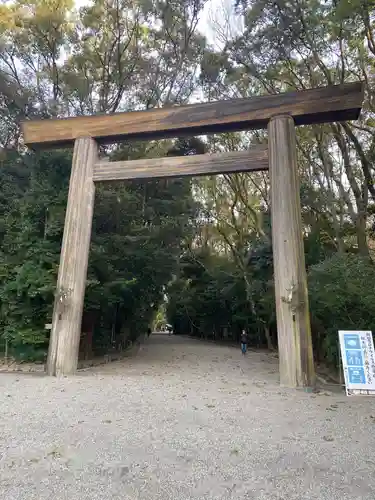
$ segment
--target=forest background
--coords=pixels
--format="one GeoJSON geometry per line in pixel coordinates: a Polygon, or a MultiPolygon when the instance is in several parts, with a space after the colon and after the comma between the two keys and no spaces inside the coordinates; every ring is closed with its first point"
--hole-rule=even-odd
{"type": "MultiPolygon", "coordinates": [[[[72,151],[64,150],[33,153],[24,146],[20,130],[21,120],[148,109],[192,102],[254,96],[363,80],[366,88],[362,116],[357,122],[300,127],[297,132],[304,241],[309,287],[314,349],[317,361],[337,365],[337,330],[342,329],[373,329],[375,324],[374,277],[375,186],[374,179],[375,143],[375,41],[373,0],[278,0],[256,0],[205,4],[203,0],[160,1],[156,0],[96,0],[77,5],[71,0],[19,0],[0,4],[0,351],[21,360],[44,360],[50,334],[44,327],[51,319],[67,197],[72,151]]],[[[172,323],[177,333],[237,341],[241,328],[247,328],[252,346],[277,350],[271,237],[269,183],[266,173],[246,173],[194,179],[162,180],[100,186],[97,190],[83,324],[93,326],[93,356],[119,349],[145,332],[150,324],[172,323]]],[[[126,143],[101,151],[112,159],[132,159],[238,150],[267,140],[265,131],[148,142],[126,143]]]]}

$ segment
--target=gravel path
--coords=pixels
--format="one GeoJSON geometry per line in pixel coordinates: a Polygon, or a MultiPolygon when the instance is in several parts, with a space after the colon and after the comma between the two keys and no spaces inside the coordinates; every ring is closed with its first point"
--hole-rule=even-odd
{"type": "Polygon", "coordinates": [[[174,500],[205,499],[368,500],[375,498],[375,400],[367,398],[350,399],[341,394],[315,395],[281,389],[277,383],[277,364],[265,354],[250,353],[243,359],[239,350],[168,335],[152,335],[135,358],[89,370],[74,378],[57,379],[34,375],[0,374],[0,499],[5,500],[174,500]]]}

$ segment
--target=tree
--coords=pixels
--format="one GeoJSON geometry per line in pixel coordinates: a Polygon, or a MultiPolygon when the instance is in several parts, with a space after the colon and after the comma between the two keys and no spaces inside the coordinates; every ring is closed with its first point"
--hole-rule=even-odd
{"type": "MultiPolygon", "coordinates": [[[[62,235],[71,158],[71,152],[32,154],[25,151],[19,129],[20,120],[29,118],[62,116],[121,110],[141,109],[186,101],[199,83],[196,73],[205,44],[205,38],[196,32],[197,19],[203,3],[198,0],[175,3],[130,3],[125,0],[97,0],[76,12],[72,1],[41,0],[19,1],[0,7],[0,87],[2,127],[0,133],[4,168],[1,172],[0,203],[1,282],[0,289],[2,335],[7,337],[18,354],[29,345],[44,348],[48,336],[43,326],[50,319],[62,235]]],[[[85,311],[95,317],[97,329],[93,339],[98,349],[107,349],[111,342],[123,342],[127,336],[135,338],[150,321],[162,298],[162,285],[169,281],[184,238],[193,228],[195,206],[192,200],[189,181],[134,182],[126,186],[105,186],[98,189],[89,266],[85,311]]],[[[184,147],[192,151],[199,142],[175,143],[166,141],[111,148],[104,151],[114,159],[128,159],[171,154],[183,154],[184,147]]]]}
{"type": "Polygon", "coordinates": [[[173,3],[153,2],[135,4],[126,0],[97,0],[76,12],[73,1],[39,0],[19,1],[2,6],[0,13],[3,20],[0,27],[1,44],[0,53],[0,90],[16,109],[18,113],[6,113],[14,128],[14,145],[19,139],[18,123],[20,119],[27,117],[71,116],[98,112],[102,113],[155,107],[186,101],[195,90],[198,82],[197,71],[206,42],[204,37],[196,32],[197,19],[204,3],[200,0],[173,3]]]}
{"type": "Polygon", "coordinates": [[[314,339],[314,346],[319,360],[338,366],[338,330],[362,329],[367,330],[374,324],[373,288],[372,284],[375,277],[375,266],[369,259],[350,254],[342,255],[337,254],[312,267],[309,272],[309,285],[310,301],[313,319],[316,325],[314,339]]]}
{"type": "Polygon", "coordinates": [[[346,246],[343,230],[349,221],[354,230],[359,253],[369,255],[367,225],[368,213],[374,201],[374,116],[373,99],[374,89],[371,78],[374,68],[372,6],[370,2],[322,2],[315,0],[276,3],[266,0],[252,2],[237,2],[245,22],[244,32],[228,40],[223,50],[204,59],[203,81],[210,94],[215,90],[220,94],[226,87],[226,94],[237,96],[282,92],[334,84],[361,79],[365,81],[366,95],[361,119],[358,123],[325,125],[297,129],[302,181],[312,189],[321,190],[326,196],[324,210],[328,210],[335,232],[336,243],[343,252],[346,246]]]}

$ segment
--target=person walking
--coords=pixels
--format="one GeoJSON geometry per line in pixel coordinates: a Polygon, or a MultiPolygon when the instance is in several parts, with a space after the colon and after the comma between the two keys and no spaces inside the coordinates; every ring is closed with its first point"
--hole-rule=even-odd
{"type": "Polygon", "coordinates": [[[245,330],[242,330],[241,337],[241,350],[243,355],[245,355],[247,351],[247,334],[245,330]]]}

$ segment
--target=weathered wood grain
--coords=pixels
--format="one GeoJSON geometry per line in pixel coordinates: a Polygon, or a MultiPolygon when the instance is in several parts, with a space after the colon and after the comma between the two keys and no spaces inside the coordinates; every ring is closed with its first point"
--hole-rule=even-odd
{"type": "Polygon", "coordinates": [[[146,179],[151,178],[174,177],[210,175],[222,173],[268,170],[268,148],[265,146],[258,146],[246,151],[196,155],[189,156],[146,159],[129,161],[107,162],[98,162],[94,167],[94,171],[93,178],[95,182],[106,181],[114,181],[130,179],[146,179]]]}
{"type": "Polygon", "coordinates": [[[315,383],[315,378],[310,323],[309,309],[303,240],[300,199],[300,187],[297,164],[295,128],[293,120],[290,116],[278,116],[271,120],[268,127],[269,139],[269,152],[271,192],[272,235],[276,306],[280,373],[280,383],[285,386],[294,387],[312,387],[315,383]]]}
{"type": "Polygon", "coordinates": [[[62,244],[55,302],[53,311],[52,326],[46,370],[49,375],[66,375],[73,374],[77,367],[80,336],[90,242],[95,190],[93,179],[93,166],[97,162],[98,150],[96,142],[90,138],[80,138],[75,141],[63,238],[62,244]]]}
{"type": "Polygon", "coordinates": [[[26,121],[22,124],[25,143],[31,147],[59,147],[71,145],[77,137],[91,136],[101,143],[111,143],[123,140],[156,139],[186,135],[199,135],[219,132],[266,128],[271,117],[280,114],[290,114],[297,125],[358,119],[363,99],[363,84],[358,82],[303,91],[241,99],[214,102],[144,111],[48,120],[26,121]]]}

